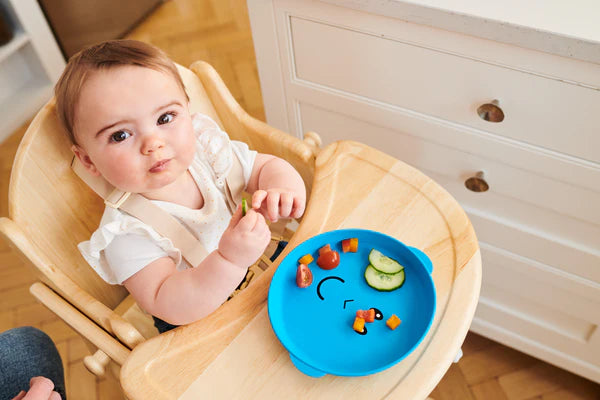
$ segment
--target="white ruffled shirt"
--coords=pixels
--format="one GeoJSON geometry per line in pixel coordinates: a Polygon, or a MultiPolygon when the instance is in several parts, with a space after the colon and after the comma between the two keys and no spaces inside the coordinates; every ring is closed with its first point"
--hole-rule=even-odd
{"type": "MultiPolygon", "coordinates": [[[[245,143],[231,140],[210,117],[196,113],[193,117],[194,129],[197,135],[195,156],[189,170],[204,198],[204,206],[198,211],[178,204],[155,200],[151,201],[168,212],[186,225],[199,240],[209,253],[215,250],[223,233],[227,227],[231,217],[224,192],[226,178],[232,165],[232,158],[234,153],[241,162],[246,187],[250,178],[257,152],[251,151],[245,143]]],[[[120,284],[155,260],[167,256],[173,259],[179,271],[191,267],[182,257],[181,251],[174,246],[171,240],[160,235],[153,228],[134,217],[120,210],[106,207],[98,229],[93,234],[89,241],[82,242],[77,246],[84,258],[103,279],[110,284],[120,284]]]]}

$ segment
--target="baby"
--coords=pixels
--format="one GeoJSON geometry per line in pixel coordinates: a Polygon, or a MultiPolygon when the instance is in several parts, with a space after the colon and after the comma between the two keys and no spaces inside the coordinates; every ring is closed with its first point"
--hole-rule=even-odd
{"type": "Polygon", "coordinates": [[[188,265],[170,240],[136,218],[118,209],[106,207],[99,227],[89,240],[80,244],[79,248],[85,259],[107,283],[124,285],[144,310],[172,325],[187,324],[208,315],[222,304],[241,282],[250,266],[259,258],[270,241],[270,231],[265,219],[296,218],[304,213],[306,194],[303,180],[289,163],[274,156],[251,151],[244,143],[233,141],[207,116],[190,114],[188,97],[175,65],[161,50],[145,43],[128,40],[107,41],[83,50],[70,59],[55,89],[57,112],[71,139],[73,152],[90,174],[102,177],[118,189],[142,195],[178,219],[202,244],[209,255],[198,265],[188,265]],[[233,162],[236,156],[242,167],[246,191],[252,194],[251,208],[244,217],[239,206],[232,216],[226,204],[225,180],[233,162]]]}

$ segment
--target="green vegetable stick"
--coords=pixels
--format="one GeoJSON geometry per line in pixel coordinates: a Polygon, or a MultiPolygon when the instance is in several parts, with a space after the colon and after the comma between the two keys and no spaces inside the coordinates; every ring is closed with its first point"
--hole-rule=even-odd
{"type": "Polygon", "coordinates": [[[247,200],[244,197],[242,200],[242,212],[243,216],[245,216],[247,212],[248,208],[247,200]]]}

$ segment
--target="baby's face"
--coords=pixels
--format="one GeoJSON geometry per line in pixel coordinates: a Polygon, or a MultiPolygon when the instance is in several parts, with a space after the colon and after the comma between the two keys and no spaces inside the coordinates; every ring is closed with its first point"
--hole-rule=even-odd
{"type": "Polygon", "coordinates": [[[101,175],[110,183],[121,190],[149,195],[167,189],[184,173],[192,162],[195,150],[195,138],[186,97],[174,78],[166,73],[147,68],[132,66],[122,66],[106,70],[94,71],[84,84],[75,111],[74,132],[79,145],[74,147],[74,151],[90,172],[101,175]]]}

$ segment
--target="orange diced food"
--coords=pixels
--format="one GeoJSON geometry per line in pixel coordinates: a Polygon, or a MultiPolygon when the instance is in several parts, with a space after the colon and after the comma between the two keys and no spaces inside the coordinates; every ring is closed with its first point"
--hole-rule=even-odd
{"type": "Polygon", "coordinates": [[[394,330],[401,324],[401,320],[394,314],[386,321],[386,324],[390,329],[394,330]]]}
{"type": "Polygon", "coordinates": [[[344,253],[346,253],[350,251],[350,239],[345,239],[341,242],[342,245],[342,249],[344,253]]]}
{"type": "Polygon", "coordinates": [[[357,252],[358,246],[358,238],[348,238],[350,239],[346,239],[342,240],[341,245],[342,243],[342,249],[344,253],[349,252],[357,252]]]}
{"type": "Polygon", "coordinates": [[[354,321],[353,328],[356,332],[361,333],[364,331],[365,321],[364,319],[360,317],[356,317],[354,321]]]}
{"type": "Polygon", "coordinates": [[[359,310],[356,312],[356,316],[359,317],[363,318],[365,321],[370,323],[374,322],[375,318],[375,310],[372,308],[368,310],[359,310]]]}
{"type": "Polygon", "coordinates": [[[314,259],[311,254],[306,254],[298,260],[299,264],[302,264],[309,265],[314,259]]]}

